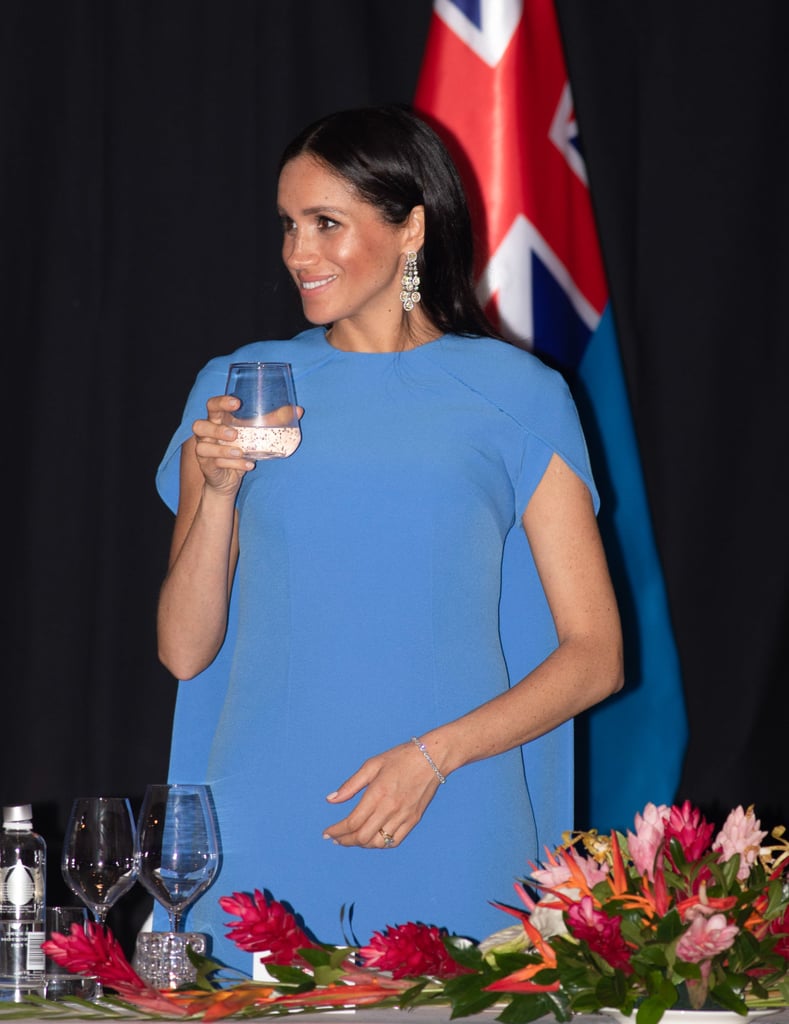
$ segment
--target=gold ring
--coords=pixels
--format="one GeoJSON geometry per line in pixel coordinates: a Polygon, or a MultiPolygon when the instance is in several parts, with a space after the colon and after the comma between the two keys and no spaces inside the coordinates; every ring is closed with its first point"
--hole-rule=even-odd
{"type": "Polygon", "coordinates": [[[387,848],[394,844],[394,837],[390,834],[386,832],[382,827],[378,831],[382,838],[384,843],[384,847],[387,848]]]}

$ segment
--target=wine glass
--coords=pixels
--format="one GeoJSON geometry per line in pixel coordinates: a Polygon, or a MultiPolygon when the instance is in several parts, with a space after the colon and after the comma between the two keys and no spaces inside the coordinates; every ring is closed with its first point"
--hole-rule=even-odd
{"type": "Polygon", "coordinates": [[[168,912],[171,932],[180,932],[184,912],[213,882],[219,868],[219,854],[217,832],[208,786],[199,784],[148,784],[140,812],[138,826],[137,866],[139,881],[168,912]]]}
{"type": "MultiPolygon", "coordinates": [[[[61,867],[64,880],[69,887],[90,910],[101,929],[105,927],[107,914],[118,898],[133,886],[136,875],[136,829],[128,798],[99,796],[95,797],[81,797],[74,800],[64,838],[61,867]]],[[[101,984],[97,981],[94,999],[102,996],[101,984]]]]}

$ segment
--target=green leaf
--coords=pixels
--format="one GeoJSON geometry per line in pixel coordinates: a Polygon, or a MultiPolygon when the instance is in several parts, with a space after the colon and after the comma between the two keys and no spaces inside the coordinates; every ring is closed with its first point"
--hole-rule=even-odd
{"type": "Polygon", "coordinates": [[[459,1017],[474,1015],[483,1011],[496,1004],[501,998],[500,994],[477,991],[476,993],[469,993],[467,997],[451,1001],[452,1010],[450,1017],[453,1019],[459,1017]]]}
{"type": "Polygon", "coordinates": [[[561,1021],[567,1021],[571,1019],[571,1014],[560,1006],[559,1010],[562,1015],[557,1015],[557,1007],[551,1002],[545,998],[545,994],[519,994],[514,996],[509,1003],[496,1018],[504,1024],[527,1024],[544,1016],[548,1013],[552,1013],[561,1021]]]}
{"type": "Polygon", "coordinates": [[[628,987],[623,974],[618,972],[614,976],[603,979],[597,984],[595,992],[601,1006],[608,1006],[617,1008],[621,1007],[627,998],[628,987]]]}
{"type": "Polygon", "coordinates": [[[767,920],[771,920],[784,912],[787,906],[787,898],[784,894],[784,885],[782,879],[777,879],[770,882],[768,889],[768,903],[764,915],[767,920]]]}
{"type": "Polygon", "coordinates": [[[207,957],[195,953],[191,946],[187,946],[187,954],[191,962],[196,969],[196,975],[194,986],[202,990],[212,990],[217,987],[211,980],[211,977],[219,973],[224,969],[224,965],[207,957]]]}
{"type": "Polygon", "coordinates": [[[310,991],[316,987],[314,978],[301,969],[290,965],[282,965],[266,963],[266,970],[279,984],[295,991],[310,991]]]}
{"type": "Polygon", "coordinates": [[[470,992],[476,992],[482,990],[498,977],[488,970],[478,975],[460,975],[446,980],[443,985],[443,991],[448,999],[453,1000],[458,996],[464,995],[470,992]]]}
{"type": "Polygon", "coordinates": [[[299,954],[311,967],[317,967],[329,964],[337,966],[346,960],[352,951],[345,947],[339,947],[331,949],[310,947],[299,950],[299,954]]]}
{"type": "Polygon", "coordinates": [[[729,985],[724,983],[711,988],[708,996],[725,1009],[732,1011],[744,1016],[747,1014],[747,1006],[745,1002],[729,985]]]}
{"type": "Polygon", "coordinates": [[[450,936],[444,938],[444,944],[453,960],[462,965],[476,971],[480,969],[484,958],[478,947],[473,945],[468,945],[464,942],[456,942],[456,937],[450,936]]]}
{"type": "Polygon", "coordinates": [[[314,981],[317,986],[322,987],[333,985],[342,979],[345,973],[341,968],[328,965],[316,967],[314,971],[314,981]]]}
{"type": "Polygon", "coordinates": [[[668,1004],[658,996],[649,996],[640,1003],[637,1009],[636,1018],[636,1024],[657,1024],[665,1011],[672,1004],[668,1004]]]}
{"type": "Polygon", "coordinates": [[[676,960],[674,964],[674,973],[684,980],[701,980],[701,972],[699,964],[676,960]]]}
{"type": "Polygon", "coordinates": [[[735,883],[740,864],[740,853],[734,853],[730,858],[721,865],[710,865],[710,869],[715,871],[716,875],[719,870],[722,880],[722,888],[725,893],[730,893],[735,883]]]}
{"type": "Polygon", "coordinates": [[[639,953],[639,959],[649,966],[654,967],[664,968],[668,966],[668,961],[665,948],[657,945],[647,945],[639,953]]]}
{"type": "Polygon", "coordinates": [[[683,924],[679,914],[676,909],[671,909],[660,921],[655,932],[653,941],[665,945],[670,943],[679,937],[685,930],[687,926],[683,924]]]}
{"type": "Polygon", "coordinates": [[[645,1002],[649,1002],[653,1000],[660,1003],[665,1008],[672,1007],[677,1000],[677,992],[675,986],[662,974],[658,972],[651,972],[647,978],[647,986],[648,996],[645,1002]]]}

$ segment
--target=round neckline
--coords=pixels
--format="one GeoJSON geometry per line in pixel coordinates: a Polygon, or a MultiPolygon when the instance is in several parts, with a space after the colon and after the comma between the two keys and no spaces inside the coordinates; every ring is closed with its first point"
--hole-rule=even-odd
{"type": "Polygon", "coordinates": [[[356,356],[381,357],[407,356],[440,342],[446,338],[446,334],[440,334],[437,337],[410,348],[379,352],[377,351],[367,351],[349,350],[338,348],[332,344],[327,335],[327,330],[321,327],[321,335],[324,345],[329,348],[332,352],[342,356],[351,357],[356,356]]]}

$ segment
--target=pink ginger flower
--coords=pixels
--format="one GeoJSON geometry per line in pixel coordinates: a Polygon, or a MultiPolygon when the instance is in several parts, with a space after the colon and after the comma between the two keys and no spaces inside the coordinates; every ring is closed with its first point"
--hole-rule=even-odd
{"type": "Polygon", "coordinates": [[[714,830],[714,823],[708,823],[699,810],[691,805],[690,801],[686,800],[681,807],[673,806],[665,823],[665,838],[668,851],[670,839],[675,838],[679,841],[685,857],[688,861],[697,861],[708,849],[710,839],[714,830]]]}
{"type": "Polygon", "coordinates": [[[761,842],[768,833],[760,829],[760,822],[755,816],[753,806],[749,807],[745,812],[741,805],[730,812],[721,830],[712,845],[712,850],[721,850],[720,862],[727,862],[735,854],[740,854],[740,862],[736,878],[744,882],[748,877],[752,866],[759,855],[761,842]]]}
{"type": "Polygon", "coordinates": [[[375,932],[368,946],[361,948],[359,952],[366,966],[385,971],[390,971],[394,979],[426,975],[445,978],[470,973],[470,969],[459,964],[450,955],[443,941],[446,931],[433,926],[411,923],[395,927],[387,927],[385,932],[375,932]]]}
{"type": "Polygon", "coordinates": [[[556,851],[558,856],[549,852],[547,865],[537,869],[532,865],[531,879],[539,887],[548,892],[536,905],[531,901],[527,903],[532,911],[530,918],[531,923],[545,939],[567,933],[564,918],[564,910],[569,901],[577,901],[581,896],[578,875],[582,878],[588,890],[608,877],[610,869],[608,862],[599,863],[592,858],[581,855],[575,846],[561,848],[556,851]]]}
{"type": "Polygon", "coordinates": [[[563,886],[572,878],[568,858],[578,867],[590,888],[606,878],[610,870],[607,862],[599,863],[592,858],[580,855],[574,846],[562,850],[562,859],[557,859],[553,854],[549,854],[548,864],[532,870],[531,877],[537,885],[544,889],[550,889],[563,886]]]}
{"type": "Polygon", "coordinates": [[[278,901],[266,898],[262,892],[256,889],[253,897],[246,893],[234,893],[232,897],[221,897],[218,902],[224,911],[239,917],[240,921],[232,925],[227,935],[240,949],[250,952],[262,952],[261,961],[285,965],[303,962],[297,950],[307,948],[320,948],[312,941],[298,924],[295,917],[278,901]]]}
{"type": "Polygon", "coordinates": [[[680,938],[676,948],[677,957],[686,962],[700,963],[703,975],[709,974],[712,958],[731,947],[739,931],[737,926],[729,923],[725,915],[719,912],[708,916],[704,913],[693,914],[690,926],[680,938]]]}
{"type": "Polygon", "coordinates": [[[647,803],[642,814],[635,815],[635,833],[628,830],[627,835],[628,849],[635,866],[640,875],[646,874],[650,882],[654,881],[655,861],[663,843],[665,831],[665,823],[671,811],[667,806],[647,803]]]}
{"type": "Polygon", "coordinates": [[[621,916],[610,917],[603,911],[595,908],[592,898],[585,895],[579,902],[571,906],[567,912],[567,922],[570,933],[577,939],[586,941],[591,949],[602,957],[613,967],[621,970],[626,974],[633,973],[630,964],[631,950],[621,935],[621,916]]]}

